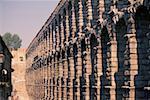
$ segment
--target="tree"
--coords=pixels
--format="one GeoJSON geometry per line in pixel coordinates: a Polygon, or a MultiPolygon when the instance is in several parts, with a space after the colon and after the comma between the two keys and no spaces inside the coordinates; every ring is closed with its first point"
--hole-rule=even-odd
{"type": "Polygon", "coordinates": [[[17,34],[12,35],[12,34],[8,32],[6,33],[2,36],[2,37],[6,45],[9,49],[15,49],[16,50],[21,47],[22,40],[20,38],[17,34]]]}

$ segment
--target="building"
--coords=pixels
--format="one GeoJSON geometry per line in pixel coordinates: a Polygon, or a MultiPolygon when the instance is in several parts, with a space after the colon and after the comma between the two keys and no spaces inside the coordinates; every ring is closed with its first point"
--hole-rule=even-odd
{"type": "Polygon", "coordinates": [[[13,95],[12,95],[14,98],[17,97],[20,99],[18,100],[29,100],[26,89],[25,82],[26,62],[26,56],[25,58],[26,49],[22,48],[19,48],[16,50],[11,51],[11,52],[13,56],[12,63],[12,67],[15,71],[12,73],[12,77],[13,91],[13,95]]]}
{"type": "Polygon", "coordinates": [[[11,78],[11,74],[13,70],[11,67],[11,62],[12,56],[7,47],[2,39],[1,35],[0,38],[0,100],[7,100],[9,96],[11,96],[12,87],[11,78]]]}
{"type": "Polygon", "coordinates": [[[150,99],[150,38],[150,0],[61,0],[51,15],[45,23],[41,29],[35,37],[29,46],[26,52],[27,63],[26,78],[26,84],[28,93],[31,100],[146,100],[150,99]]]}

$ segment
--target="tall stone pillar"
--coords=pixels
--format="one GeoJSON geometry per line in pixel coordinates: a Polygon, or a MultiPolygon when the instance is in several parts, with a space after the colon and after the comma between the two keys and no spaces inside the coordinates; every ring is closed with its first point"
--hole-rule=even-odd
{"type": "MultiPolygon", "coordinates": [[[[65,21],[66,22],[66,29],[65,29],[66,30],[66,41],[68,41],[68,38],[69,38],[69,14],[68,14],[68,4],[67,4],[67,8],[66,8],[66,15],[65,18],[66,18],[65,21]]],[[[68,3],[68,2],[67,2],[68,3]]]]}
{"type": "Polygon", "coordinates": [[[60,24],[61,32],[61,45],[62,49],[63,47],[64,43],[63,45],[64,39],[64,31],[63,20],[64,20],[62,14],[61,16],[61,20],[60,24]]]}
{"type": "Polygon", "coordinates": [[[49,39],[50,37],[49,41],[50,39],[49,43],[50,41],[49,46],[50,44],[50,52],[52,49],[53,45],[53,41],[52,36],[53,38],[52,34],[53,36],[52,31],[52,25],[49,25],[50,34],[49,39]]]}
{"type": "Polygon", "coordinates": [[[53,54],[52,56],[53,42],[53,38],[52,40],[53,34],[52,30],[52,26],[50,23],[49,28],[49,33],[50,31],[49,39],[50,37],[49,41],[50,43],[49,44],[50,52],[49,50],[50,54],[49,53],[50,58],[49,61],[50,59],[50,79],[49,77],[50,83],[50,99],[53,99],[53,85],[52,87],[53,83],[53,56],[52,58],[53,54]]]}
{"type": "Polygon", "coordinates": [[[62,94],[63,96],[62,91],[62,84],[61,80],[63,77],[63,66],[62,55],[60,51],[58,52],[60,52],[60,56],[59,67],[59,100],[62,100],[62,94]]]}
{"type": "Polygon", "coordinates": [[[115,74],[118,70],[118,66],[117,53],[117,47],[116,36],[114,24],[110,21],[110,23],[108,23],[108,24],[107,28],[108,26],[108,31],[110,39],[110,43],[109,41],[110,45],[110,53],[107,54],[108,57],[110,57],[109,62],[110,62],[110,66],[109,67],[111,68],[108,68],[108,73],[110,70],[110,76],[111,86],[109,87],[110,91],[109,90],[110,94],[110,98],[111,100],[115,100],[116,98],[116,90],[115,92],[116,87],[115,78],[115,74]]]}
{"type": "Polygon", "coordinates": [[[86,4],[87,8],[87,16],[88,24],[87,22],[88,25],[86,26],[91,27],[91,20],[93,19],[92,12],[92,2],[91,4],[92,0],[87,0],[86,2],[87,6],[86,4]]]}
{"type": "Polygon", "coordinates": [[[82,0],[78,0],[79,10],[78,15],[79,13],[79,22],[78,20],[79,24],[78,22],[79,26],[79,32],[82,32],[83,22],[83,11],[82,0]]]}
{"type": "MultiPolygon", "coordinates": [[[[58,26],[58,21],[56,26],[56,48],[59,48],[59,43],[60,43],[59,26],[58,26]]],[[[56,20],[57,21],[57,20],[56,20]]]]}
{"type": "Polygon", "coordinates": [[[73,48],[71,45],[69,51],[70,49],[70,56],[68,58],[68,67],[71,67],[69,68],[68,69],[68,95],[67,99],[69,100],[73,100],[73,86],[74,72],[74,65],[73,52],[73,48]]]}
{"type": "Polygon", "coordinates": [[[137,76],[138,70],[138,64],[137,49],[137,45],[136,34],[135,25],[135,21],[132,14],[129,14],[127,24],[127,33],[126,35],[128,40],[128,44],[129,58],[130,58],[129,61],[130,65],[130,69],[127,69],[128,72],[129,70],[130,75],[130,79],[128,80],[129,84],[129,91],[130,89],[129,94],[129,98],[130,100],[134,100],[135,96],[135,81],[134,81],[136,74],[137,76]]]}
{"type": "Polygon", "coordinates": [[[58,76],[56,75],[58,75],[57,70],[57,62],[56,51],[53,53],[55,53],[54,58],[54,100],[57,100],[57,91],[58,93],[57,88],[57,80],[58,76]]]}
{"type": "Polygon", "coordinates": [[[87,44],[86,53],[87,53],[86,60],[87,60],[86,63],[86,78],[85,76],[86,80],[86,100],[90,100],[90,96],[89,98],[90,94],[90,76],[92,72],[91,59],[90,51],[91,53],[90,44],[88,40],[87,41],[86,46],[87,44]]]}
{"type": "Polygon", "coordinates": [[[101,44],[101,42],[97,48],[98,49],[97,52],[97,72],[98,76],[97,81],[97,100],[100,100],[100,98],[101,92],[100,94],[101,89],[101,85],[100,80],[102,73],[102,48],[100,44],[101,44]]]}
{"type": "Polygon", "coordinates": [[[52,57],[51,70],[52,74],[51,79],[51,85],[52,89],[51,94],[52,95],[51,98],[54,99],[55,97],[54,93],[55,91],[55,87],[54,80],[55,82],[54,77],[55,77],[54,74],[55,72],[54,69],[55,71],[54,66],[54,55],[52,51],[52,57]]]}
{"type": "Polygon", "coordinates": [[[57,100],[59,100],[59,93],[60,87],[59,88],[60,84],[59,69],[60,66],[59,65],[58,52],[60,51],[56,51],[56,63],[55,61],[56,65],[56,69],[55,67],[56,71],[55,74],[56,72],[56,88],[57,92],[56,90],[57,94],[57,100]]]}
{"type": "Polygon", "coordinates": [[[70,68],[71,66],[70,71],[70,100],[73,100],[73,85],[74,73],[75,69],[74,71],[74,60],[72,56],[70,59],[70,68]]]}
{"type": "Polygon", "coordinates": [[[66,50],[65,52],[64,65],[64,100],[67,100],[67,84],[68,72],[68,66],[66,54],[66,50]]]}
{"type": "Polygon", "coordinates": [[[77,96],[77,100],[80,100],[80,79],[82,72],[82,64],[81,60],[82,62],[81,55],[81,47],[79,45],[82,45],[80,44],[81,43],[77,44],[79,46],[78,49],[77,60],[76,73],[76,84],[77,90],[76,94],[77,96]]]}
{"type": "MultiPolygon", "coordinates": [[[[48,79],[47,83],[48,82],[47,86],[48,88],[47,93],[48,91],[47,95],[47,99],[50,99],[50,75],[51,71],[50,68],[49,58],[48,59],[48,66],[47,71],[48,69],[47,74],[48,74],[47,81],[48,79]]],[[[48,56],[49,57],[49,54],[48,56]]]]}
{"type": "Polygon", "coordinates": [[[98,9],[99,15],[98,13],[99,17],[98,20],[99,20],[101,24],[103,21],[103,14],[105,10],[104,4],[104,0],[98,0],[98,9]]]}
{"type": "Polygon", "coordinates": [[[72,26],[71,24],[72,28],[72,38],[76,37],[75,36],[76,28],[76,22],[75,11],[74,4],[75,0],[72,0],[72,26]]]}
{"type": "Polygon", "coordinates": [[[117,43],[114,39],[112,42],[111,40],[111,48],[110,46],[111,50],[111,60],[110,58],[111,62],[111,82],[110,95],[110,99],[112,100],[116,100],[116,87],[115,78],[115,74],[118,70],[118,66],[117,55],[117,43]]]}

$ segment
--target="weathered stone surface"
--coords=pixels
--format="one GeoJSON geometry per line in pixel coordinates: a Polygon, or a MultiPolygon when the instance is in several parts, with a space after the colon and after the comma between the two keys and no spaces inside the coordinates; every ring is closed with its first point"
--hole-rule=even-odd
{"type": "Polygon", "coordinates": [[[147,4],[148,0],[141,1],[125,0],[61,0],[51,16],[34,39],[28,48],[26,53],[27,61],[26,86],[31,89],[28,91],[29,97],[35,100],[45,99],[56,100],[60,99],[67,100],[122,100],[126,99],[133,100],[146,100],[149,96],[149,92],[145,92],[144,87],[149,86],[149,77],[146,76],[150,74],[149,63],[149,50],[150,46],[149,33],[150,29],[147,27],[150,22],[149,8],[148,10],[149,4],[147,4]],[[45,31],[47,31],[47,36],[42,33],[45,31]],[[35,81],[40,84],[35,86],[35,81]],[[46,80],[51,80],[48,84],[46,80]],[[142,96],[144,92],[147,96],[142,96]],[[49,90],[50,93],[45,91],[49,90]],[[37,88],[38,85],[41,88],[37,88]],[[46,87],[50,85],[50,88],[46,87]],[[50,70],[46,69],[49,68],[50,70]]]}
{"type": "Polygon", "coordinates": [[[13,57],[12,62],[12,66],[15,71],[13,72],[12,76],[13,92],[13,94],[16,90],[16,95],[14,96],[18,96],[19,99],[24,100],[29,100],[26,87],[25,82],[26,81],[25,78],[26,62],[25,53],[26,49],[20,48],[22,49],[14,50],[12,52],[13,57]]]}

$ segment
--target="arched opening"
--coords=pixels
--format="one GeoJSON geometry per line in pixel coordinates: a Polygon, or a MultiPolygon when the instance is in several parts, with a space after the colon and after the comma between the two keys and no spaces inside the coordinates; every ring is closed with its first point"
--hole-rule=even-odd
{"type": "Polygon", "coordinates": [[[129,78],[129,76],[128,75],[124,75],[125,70],[128,70],[130,68],[129,64],[126,64],[127,61],[128,63],[129,58],[128,60],[129,55],[126,53],[128,53],[127,50],[128,49],[127,46],[128,48],[127,44],[128,46],[127,41],[127,37],[126,39],[125,35],[127,32],[127,27],[124,19],[122,17],[117,23],[115,29],[116,27],[116,35],[117,47],[117,51],[118,67],[118,72],[117,72],[115,77],[116,81],[116,87],[117,85],[116,93],[117,93],[116,97],[118,100],[120,99],[124,99],[128,98],[127,91],[127,89],[123,89],[122,86],[128,85],[130,84],[123,84],[128,82],[127,78],[129,78]]]}
{"type": "Polygon", "coordinates": [[[55,44],[55,34],[54,23],[52,23],[52,47],[54,50],[55,46],[54,48],[55,44]]]}
{"type": "Polygon", "coordinates": [[[93,15],[92,26],[93,26],[97,23],[98,15],[98,9],[97,11],[98,1],[100,0],[92,0],[91,4],[92,6],[92,17],[93,15]]]}
{"type": "Polygon", "coordinates": [[[69,38],[70,40],[72,36],[71,32],[72,34],[72,5],[71,1],[69,1],[68,6],[68,10],[69,22],[69,28],[70,32],[69,34],[69,38]]]}
{"type": "Polygon", "coordinates": [[[92,72],[90,78],[90,100],[97,100],[97,96],[98,94],[97,93],[97,89],[99,88],[92,88],[95,87],[97,84],[97,74],[98,76],[97,67],[97,51],[98,41],[96,36],[93,32],[90,37],[90,45],[91,53],[90,51],[91,58],[91,62],[92,72]]]}
{"type": "Polygon", "coordinates": [[[86,76],[85,78],[86,70],[86,46],[85,39],[82,39],[81,42],[81,52],[82,56],[81,54],[82,62],[82,75],[80,79],[80,83],[81,89],[80,87],[81,95],[81,100],[85,100],[86,96],[85,98],[86,94],[85,96],[86,90],[86,86],[85,88],[86,82],[85,84],[86,80],[86,76]]]}
{"type": "Polygon", "coordinates": [[[77,95],[76,91],[77,93],[77,89],[76,85],[77,85],[76,81],[77,77],[76,78],[77,72],[77,67],[76,69],[77,65],[77,57],[78,51],[77,44],[75,42],[73,45],[73,51],[74,65],[74,77],[75,75],[73,82],[73,99],[76,100],[77,100],[77,96],[76,93],[77,95]]]}
{"type": "Polygon", "coordinates": [[[101,98],[102,100],[105,99],[105,100],[110,99],[110,95],[109,93],[110,89],[109,88],[105,88],[105,86],[109,86],[111,85],[110,80],[111,80],[110,73],[110,39],[107,28],[105,27],[103,27],[101,37],[102,54],[102,72],[103,74],[101,78],[101,94],[102,94],[101,98]]]}
{"type": "Polygon", "coordinates": [[[136,11],[135,16],[136,33],[137,45],[138,67],[138,74],[135,80],[136,82],[135,81],[136,89],[136,95],[135,93],[136,99],[146,99],[144,100],[148,99],[148,91],[147,93],[144,89],[144,87],[148,85],[148,81],[150,77],[148,77],[149,75],[149,73],[148,52],[147,52],[149,48],[149,41],[146,35],[147,35],[147,34],[150,30],[149,25],[150,27],[150,11],[146,8],[148,7],[146,7],[142,5],[143,6],[139,6],[136,11]],[[141,76],[144,76],[142,79],[141,76]]]}
{"type": "Polygon", "coordinates": [[[55,43],[56,41],[55,49],[58,44],[59,39],[57,38],[59,38],[58,35],[58,23],[56,19],[55,20],[55,43]]]}
{"type": "Polygon", "coordinates": [[[77,32],[79,32],[79,14],[78,16],[79,8],[79,3],[78,5],[79,0],[75,0],[74,6],[75,10],[76,25],[77,29],[76,35],[77,37],[77,32]]]}
{"type": "Polygon", "coordinates": [[[59,27],[58,25],[59,29],[59,42],[60,40],[59,45],[61,45],[62,41],[61,37],[62,39],[61,34],[64,34],[60,31],[62,31],[61,28],[61,24],[62,18],[61,20],[61,15],[59,13],[58,18],[59,25],[58,23],[59,27]]]}
{"type": "Polygon", "coordinates": [[[64,31],[63,29],[64,35],[64,41],[62,42],[66,41],[66,9],[64,7],[63,14],[63,21],[64,31]]]}
{"type": "Polygon", "coordinates": [[[87,0],[82,0],[82,4],[83,8],[82,7],[83,11],[83,30],[85,28],[87,24],[87,19],[88,21],[87,16],[87,5],[86,7],[87,3],[86,5],[87,0]]]}
{"type": "MultiPolygon", "coordinates": [[[[64,72],[65,65],[64,64],[65,54],[65,50],[62,49],[61,52],[62,65],[63,69],[62,67],[63,71],[63,77],[65,74],[65,70],[64,72]]],[[[61,81],[62,88],[61,86],[62,95],[62,98],[64,98],[64,94],[63,96],[64,92],[63,94],[65,88],[63,86],[65,85],[65,81],[66,81],[62,76],[61,81]]]]}

